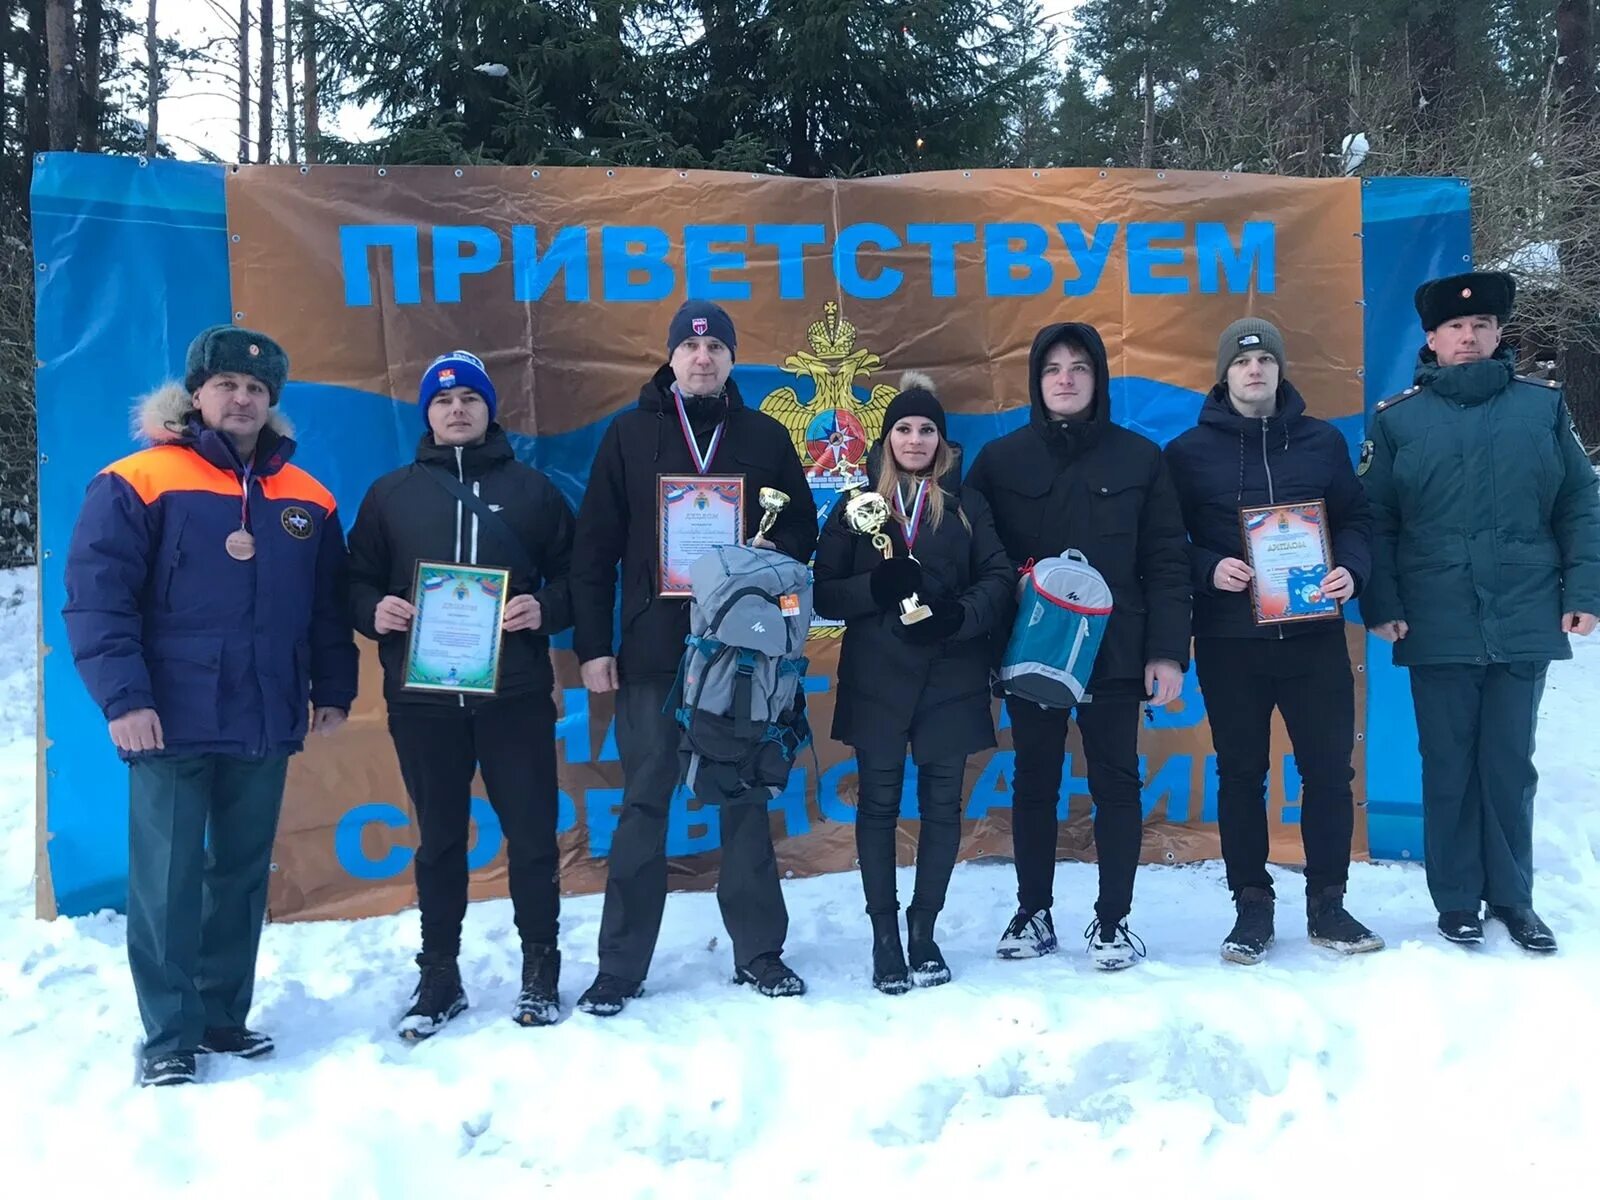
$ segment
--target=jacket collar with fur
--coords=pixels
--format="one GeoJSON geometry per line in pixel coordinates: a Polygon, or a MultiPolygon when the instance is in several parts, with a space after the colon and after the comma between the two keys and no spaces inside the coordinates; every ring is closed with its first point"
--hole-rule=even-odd
{"type": "MultiPolygon", "coordinates": [[[[143,397],[134,409],[131,433],[135,438],[154,445],[187,445],[216,466],[237,471],[242,467],[230,437],[203,425],[190,393],[179,382],[169,382],[143,397]]],[[[257,445],[254,472],[258,475],[272,474],[292,457],[295,448],[292,423],[280,407],[275,405],[269,410],[268,419],[257,445]]]]}

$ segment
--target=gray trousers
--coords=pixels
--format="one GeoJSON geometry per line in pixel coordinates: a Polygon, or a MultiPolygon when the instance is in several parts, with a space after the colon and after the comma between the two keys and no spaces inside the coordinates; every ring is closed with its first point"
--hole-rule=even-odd
{"type": "Polygon", "coordinates": [[[1533,802],[1538,778],[1533,761],[1537,716],[1548,664],[1542,663],[1448,664],[1410,668],[1423,769],[1425,867],[1430,893],[1438,911],[1476,911],[1482,902],[1505,907],[1531,907],[1533,877],[1532,854],[1533,802]]]}
{"type": "Polygon", "coordinates": [[[287,755],[259,759],[203,754],[142,757],[130,763],[130,824],[127,943],[129,961],[146,1036],[145,1057],[196,1050],[207,1028],[244,1027],[251,1003],[257,953],[265,913],[272,848],[284,789],[287,755]]]}
{"type": "MultiPolygon", "coordinates": [[[[624,775],[622,809],[611,845],[599,944],[599,971],[636,983],[647,977],[662,920],[668,884],[666,844],[669,804],[680,775],[680,732],[672,716],[661,711],[671,689],[670,679],[623,682],[616,700],[616,737],[624,775]]],[[[777,869],[766,804],[746,802],[720,806],[721,856],[718,879],[718,901],[737,965],[746,966],[763,953],[781,953],[789,924],[777,869]]]]}

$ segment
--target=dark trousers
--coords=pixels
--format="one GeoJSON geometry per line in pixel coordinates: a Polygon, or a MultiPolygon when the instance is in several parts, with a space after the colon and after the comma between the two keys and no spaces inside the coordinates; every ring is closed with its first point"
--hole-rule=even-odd
{"type": "MultiPolygon", "coordinates": [[[[624,774],[622,810],[612,839],[599,941],[599,971],[635,983],[647,976],[659,932],[668,885],[666,842],[669,805],[681,773],[680,732],[672,716],[662,711],[672,686],[670,679],[625,681],[617,694],[615,723],[617,744],[624,774]]],[[[735,964],[744,967],[763,954],[782,952],[788,922],[769,825],[766,788],[755,791],[759,799],[720,805],[721,856],[717,894],[723,920],[731,939],[735,964]]]]}
{"type": "Polygon", "coordinates": [[[1427,880],[1433,902],[1440,912],[1478,909],[1481,901],[1497,906],[1526,907],[1532,904],[1532,824],[1537,775],[1533,762],[1537,717],[1548,666],[1546,662],[1481,665],[1449,664],[1410,668],[1423,771],[1424,843],[1427,880]]]}
{"type": "Polygon", "coordinates": [[[244,1027],[251,1005],[258,947],[265,914],[272,849],[286,778],[287,756],[260,759],[204,754],[136,758],[130,765],[130,823],[127,944],[130,965],[146,1037],[146,1057],[197,1050],[206,1028],[244,1027]]]}
{"type": "Polygon", "coordinates": [[[1084,746],[1088,782],[1094,805],[1094,836],[1099,874],[1099,894],[1094,910],[1104,926],[1122,922],[1130,911],[1142,837],[1141,781],[1138,768],[1137,747],[1141,702],[1137,700],[1104,700],[1078,706],[1075,710],[1047,709],[1034,704],[1007,699],[1014,749],[1012,832],[1020,908],[1031,911],[1051,908],[1058,825],[1057,816],[1069,719],[1075,711],[1084,746]]]}
{"type": "MultiPolygon", "coordinates": [[[[881,756],[858,750],[858,807],[856,823],[856,844],[868,914],[895,914],[899,908],[896,887],[896,839],[905,771],[905,754],[881,756]]],[[[919,826],[914,890],[910,908],[931,915],[941,911],[960,846],[962,789],[966,757],[955,757],[917,764],[919,826]]]]}
{"type": "Polygon", "coordinates": [[[1353,827],[1354,687],[1342,622],[1320,631],[1284,638],[1195,638],[1195,666],[1211,729],[1218,774],[1218,819],[1228,884],[1235,897],[1246,887],[1274,890],[1267,868],[1269,840],[1266,794],[1273,709],[1282,713],[1302,783],[1300,819],[1307,892],[1342,886],[1347,882],[1353,827]]]}
{"type": "Polygon", "coordinates": [[[509,888],[517,931],[523,947],[556,945],[559,913],[559,866],[556,836],[558,792],[554,735],[556,712],[549,695],[533,695],[490,700],[474,707],[398,705],[390,710],[388,721],[403,778],[418,821],[419,844],[413,861],[425,957],[452,960],[459,954],[462,924],[468,900],[468,843],[473,775],[481,768],[489,802],[499,819],[506,846],[509,888]]]}

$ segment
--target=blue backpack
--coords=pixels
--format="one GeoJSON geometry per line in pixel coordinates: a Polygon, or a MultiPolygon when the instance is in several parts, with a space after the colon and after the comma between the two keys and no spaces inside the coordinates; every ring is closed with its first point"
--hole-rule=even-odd
{"type": "Polygon", "coordinates": [[[1086,690],[1113,606],[1112,594],[1103,577],[1078,550],[1068,549],[1063,555],[1032,562],[1025,567],[1016,620],[999,672],[1000,692],[1048,708],[1065,709],[1091,699],[1086,690]]]}

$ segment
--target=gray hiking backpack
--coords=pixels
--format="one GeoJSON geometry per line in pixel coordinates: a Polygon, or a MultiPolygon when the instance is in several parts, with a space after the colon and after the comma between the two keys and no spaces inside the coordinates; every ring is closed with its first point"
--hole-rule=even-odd
{"type": "Polygon", "coordinates": [[[706,789],[706,800],[754,787],[775,788],[786,786],[793,757],[811,741],[802,683],[808,664],[804,651],[812,616],[811,582],[805,565],[777,551],[742,545],[717,547],[691,564],[690,633],[671,704],[690,757],[685,780],[693,788],[705,767],[712,766],[719,786],[706,789]]]}

